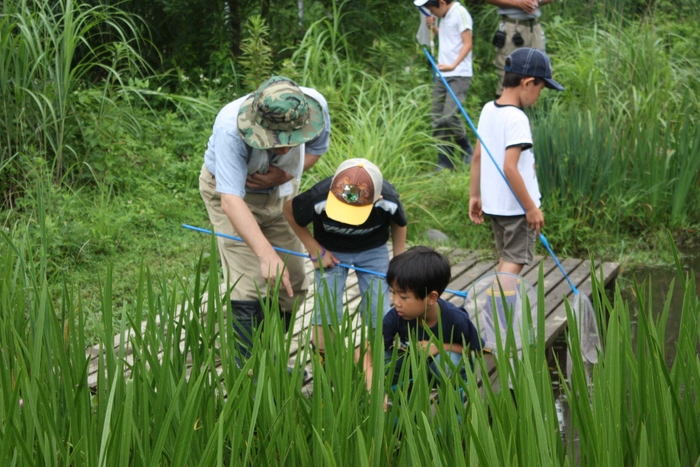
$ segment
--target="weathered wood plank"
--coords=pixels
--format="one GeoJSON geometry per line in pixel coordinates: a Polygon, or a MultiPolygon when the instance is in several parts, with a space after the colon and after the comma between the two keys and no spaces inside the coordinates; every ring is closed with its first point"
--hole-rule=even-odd
{"type": "MultiPolygon", "coordinates": [[[[523,270],[522,275],[536,289],[538,284],[540,263],[543,269],[543,284],[545,288],[545,340],[548,347],[566,327],[566,315],[564,299],[573,295],[571,288],[559,269],[550,257],[537,257],[533,264],[523,270]]],[[[447,289],[458,291],[465,291],[471,283],[485,274],[495,271],[496,260],[480,260],[476,253],[457,249],[444,253],[450,258],[452,279],[447,289]]],[[[310,261],[306,261],[306,271],[310,286],[308,297],[300,307],[293,330],[293,340],[291,347],[290,363],[294,361],[298,352],[303,350],[308,338],[308,329],[313,312],[313,267],[310,261]]],[[[562,264],[572,282],[582,293],[589,294],[592,286],[590,274],[590,261],[578,259],[564,259],[562,264]]],[[[348,275],[346,294],[343,304],[351,310],[353,327],[358,328],[361,324],[361,318],[357,310],[361,299],[356,274],[352,269],[348,275]]],[[[123,341],[120,335],[115,336],[112,345],[118,350],[121,341],[127,343],[120,352],[127,363],[133,363],[133,350],[129,342],[136,332],[144,332],[148,322],[144,321],[139,327],[138,331],[129,330],[123,341]]],[[[601,263],[596,266],[596,273],[606,285],[615,278],[619,270],[619,263],[601,263]]],[[[88,382],[92,388],[97,384],[97,374],[99,345],[86,349],[86,353],[91,359],[88,378],[88,382]]],[[[445,292],[443,298],[461,306],[464,302],[463,297],[445,292]]],[[[306,368],[311,376],[311,365],[307,359],[306,368]]],[[[491,369],[491,379],[495,378],[494,369],[491,369]]],[[[160,326],[159,317],[156,317],[156,325],[160,326]]],[[[184,342],[180,341],[180,347],[184,349],[184,342]]],[[[207,297],[205,297],[202,306],[206,305],[207,297]]],[[[226,291],[222,287],[221,294],[226,291]]]]}

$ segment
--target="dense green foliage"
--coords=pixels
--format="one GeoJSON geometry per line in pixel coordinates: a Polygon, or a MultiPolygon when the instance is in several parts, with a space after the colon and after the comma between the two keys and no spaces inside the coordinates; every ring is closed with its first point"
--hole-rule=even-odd
{"type": "MultiPolygon", "coordinates": [[[[201,275],[204,264],[198,264],[192,281],[169,284],[141,268],[133,305],[124,306],[118,319],[113,297],[111,268],[102,284],[100,319],[88,312],[72,287],[66,287],[56,308],[48,295],[47,261],[29,262],[31,242],[14,242],[4,233],[0,242],[0,358],[0,464],[26,466],[257,465],[411,465],[632,466],[653,465],[676,466],[696,465],[700,456],[700,368],[696,351],[700,342],[700,304],[693,276],[686,276],[677,262],[684,298],[676,353],[667,369],[664,345],[668,306],[659,313],[648,308],[643,285],[636,290],[640,309],[636,343],[626,303],[618,298],[609,303],[600,284],[594,282],[593,297],[600,316],[610,316],[602,334],[604,349],[589,381],[580,352],[572,351],[574,371],[565,395],[572,414],[562,441],[544,342],[544,300],[538,300],[538,339],[525,347],[520,359],[509,358],[515,342],[511,332],[494,357],[499,374],[508,377],[513,393],[489,382],[486,359],[480,356],[467,381],[456,378],[440,385],[437,401],[430,401],[424,358],[413,353],[409,361],[414,377],[409,398],[406,372],[401,387],[391,390],[381,371],[384,364],[380,332],[374,338],[374,377],[371,394],[365,389],[364,378],[353,359],[354,348],[345,344],[360,339],[344,320],[326,354],[326,370],[314,359],[313,394],[301,392],[303,372],[297,369],[309,357],[306,349],[292,359],[297,370],[289,373],[279,359],[291,351],[275,313],[271,313],[250,358],[239,370],[232,328],[225,319],[231,312],[227,301],[218,300],[219,274],[201,275]],[[90,357],[85,354],[88,321],[100,339],[95,387],[87,385],[90,357]],[[393,404],[383,411],[385,388],[393,404]],[[483,387],[476,383],[484,374],[483,387]]],[[[578,349],[577,326],[570,326],[569,349],[578,349]]],[[[47,231],[41,227],[39,250],[46,249],[47,231]]],[[[218,255],[209,255],[209,271],[214,271],[218,255]]],[[[540,269],[539,294],[543,297],[543,273],[540,269]]]]}
{"type": "MultiPolygon", "coordinates": [[[[459,247],[490,249],[489,227],[471,225],[467,217],[468,171],[432,174],[435,146],[429,134],[430,75],[423,54],[413,39],[418,15],[410,4],[306,2],[301,29],[295,18],[296,5],[271,10],[267,2],[200,2],[195,1],[125,2],[115,6],[63,0],[55,5],[39,0],[16,0],[2,3],[0,47],[0,174],[4,228],[36,240],[37,185],[43,185],[47,213],[49,277],[68,272],[72,281],[85,282],[89,309],[97,305],[95,276],[104,273],[104,261],[115,262],[118,301],[128,298],[142,260],[175,273],[195,260],[183,252],[201,248],[201,238],[180,230],[180,223],[207,224],[197,191],[197,177],[211,122],[221,105],[255,88],[270,73],[280,73],[320,90],[330,102],[333,127],[331,150],[303,181],[305,187],[330,174],[339,161],[351,155],[374,159],[403,196],[410,220],[409,243],[419,243],[426,228],[445,230],[459,247]],[[241,39],[234,48],[223,21],[232,17],[216,13],[238,4],[241,39]]],[[[668,249],[657,249],[659,234],[669,227],[679,241],[693,237],[700,223],[699,159],[693,156],[700,145],[697,28],[686,19],[699,12],[693,1],[560,2],[546,6],[546,31],[557,78],[567,86],[566,93],[546,93],[532,112],[548,237],[560,254],[585,256],[591,252],[609,259],[626,259],[631,247],[638,259],[669,260],[668,249]]],[[[469,6],[475,21],[475,77],[465,107],[474,121],[495,87],[489,39],[497,20],[493,7],[478,2],[469,6]]]]}
{"type": "MultiPolygon", "coordinates": [[[[281,73],[322,92],[329,101],[333,126],[331,149],[303,179],[305,187],[331,174],[341,160],[356,155],[376,161],[401,194],[409,216],[409,243],[423,243],[422,233],[433,226],[448,233],[456,246],[486,250],[492,246],[489,228],[470,225],[467,213],[469,175],[464,166],[451,173],[434,173],[435,147],[429,127],[430,72],[413,38],[419,17],[410,3],[307,1],[300,25],[296,2],[233,0],[86,1],[11,0],[0,3],[0,178],[2,225],[0,252],[0,462],[4,465],[240,465],[244,464],[331,465],[573,465],[574,454],[560,440],[543,346],[530,347],[511,371],[516,399],[487,385],[480,394],[473,379],[463,389],[471,401],[465,408],[457,398],[457,384],[440,392],[440,404],[432,406],[421,396],[402,401],[399,393],[389,413],[382,410],[383,379],[378,378],[369,401],[360,375],[343,345],[331,347],[329,373],[317,372],[311,398],[300,392],[301,373],[288,374],[276,357],[290,351],[277,326],[266,326],[261,350],[238,371],[226,307],[216,299],[200,310],[204,292],[218,296],[218,258],[203,237],[180,228],[182,223],[206,226],[207,219],[196,187],[203,152],[215,114],[223,104],[254,89],[268,73],[281,73]],[[94,395],[86,384],[85,347],[97,340],[103,348],[100,378],[94,395]],[[122,339],[118,352],[111,345],[115,333],[122,339]],[[146,319],[144,332],[127,333],[146,319]],[[124,360],[126,347],[139,358],[124,360]]],[[[660,241],[668,228],[678,243],[694,240],[700,227],[700,105],[699,4],[694,0],[593,0],[547,4],[544,20],[556,78],[567,87],[566,93],[544,93],[538,107],[531,110],[548,238],[558,253],[623,260],[632,252],[636,259],[671,260],[670,242],[660,241]]],[[[632,339],[627,305],[618,298],[610,304],[596,287],[596,310],[610,317],[605,330],[605,352],[592,377],[597,390],[589,394],[580,360],[568,394],[573,426],[582,448],[581,465],[691,465],[698,462],[700,433],[697,354],[700,307],[692,280],[679,274],[686,296],[676,355],[667,371],[664,361],[666,307],[659,318],[647,303],[643,287],[639,289],[639,339],[632,339]]],[[[493,6],[476,2],[467,4],[475,20],[475,76],[465,107],[474,121],[495,87],[490,39],[497,20],[493,6]]],[[[414,394],[427,395],[428,387],[417,385],[414,394]]],[[[504,374],[512,369],[506,359],[499,363],[504,374]]]]}

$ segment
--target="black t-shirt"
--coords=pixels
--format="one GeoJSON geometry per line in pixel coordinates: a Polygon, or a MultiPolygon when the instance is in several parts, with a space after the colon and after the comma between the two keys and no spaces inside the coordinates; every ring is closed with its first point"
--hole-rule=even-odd
{"type": "Polygon", "coordinates": [[[306,226],[313,222],[313,236],[323,247],[332,252],[351,253],[369,250],[386,244],[390,235],[390,222],[402,227],[407,225],[407,220],[398,194],[393,186],[384,179],[382,187],[382,199],[376,202],[367,221],[357,226],[334,221],[327,216],[325,209],[332,178],[332,176],[316,184],[310,189],[296,196],[292,202],[292,208],[294,219],[299,226],[306,226]]]}
{"type": "Polygon", "coordinates": [[[402,346],[406,347],[409,342],[409,334],[415,335],[416,341],[429,340],[431,333],[439,339],[440,335],[439,325],[442,324],[442,335],[443,343],[448,343],[468,346],[472,350],[481,350],[482,342],[478,335],[477,329],[471,321],[467,312],[464,308],[459,307],[439,298],[438,303],[440,307],[440,318],[435,326],[430,328],[430,333],[422,326],[418,326],[418,319],[406,320],[397,314],[395,307],[390,310],[383,320],[383,335],[385,351],[394,347],[395,338],[398,334],[402,346]]]}

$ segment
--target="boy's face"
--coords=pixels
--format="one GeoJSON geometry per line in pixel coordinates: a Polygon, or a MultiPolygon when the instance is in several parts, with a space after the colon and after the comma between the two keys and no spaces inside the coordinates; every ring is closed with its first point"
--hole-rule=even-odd
{"type": "Polygon", "coordinates": [[[425,6],[431,13],[433,15],[441,18],[444,17],[449,9],[447,4],[442,0],[440,0],[438,6],[430,4],[425,6]]]}
{"type": "Polygon", "coordinates": [[[521,106],[525,108],[529,107],[536,103],[542,90],[543,90],[545,86],[545,82],[543,81],[536,85],[534,78],[528,78],[523,80],[522,84],[524,87],[524,91],[521,95],[521,106]]]}
{"type": "Polygon", "coordinates": [[[390,286],[390,292],[392,296],[393,305],[400,317],[407,321],[416,319],[424,316],[428,308],[429,295],[422,299],[418,298],[413,291],[398,290],[395,286],[390,286]]]}

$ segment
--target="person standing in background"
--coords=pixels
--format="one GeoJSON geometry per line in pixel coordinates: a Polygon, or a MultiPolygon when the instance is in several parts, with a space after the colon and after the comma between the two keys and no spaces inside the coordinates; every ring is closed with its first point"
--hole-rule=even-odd
{"type": "Polygon", "coordinates": [[[526,47],[533,48],[545,52],[545,35],[540,23],[541,10],[540,6],[552,2],[552,0],[487,0],[488,3],[497,6],[500,18],[499,29],[495,32],[492,42],[497,51],[494,62],[498,75],[498,84],[495,95],[496,99],[503,93],[503,84],[505,59],[514,51],[519,48],[526,47]]]}
{"type": "MultiPolygon", "coordinates": [[[[438,34],[439,44],[437,66],[460,103],[464,103],[472,78],[472,35],[473,21],[466,8],[456,1],[450,0],[414,0],[414,4],[420,8],[427,8],[432,15],[440,18],[439,28],[433,16],[426,19],[426,25],[438,34]]],[[[442,81],[437,78],[433,88],[431,113],[433,134],[440,142],[438,150],[438,170],[447,169],[454,169],[452,137],[461,151],[461,159],[468,165],[471,161],[473,149],[468,139],[466,131],[456,103],[442,81]]]]}

